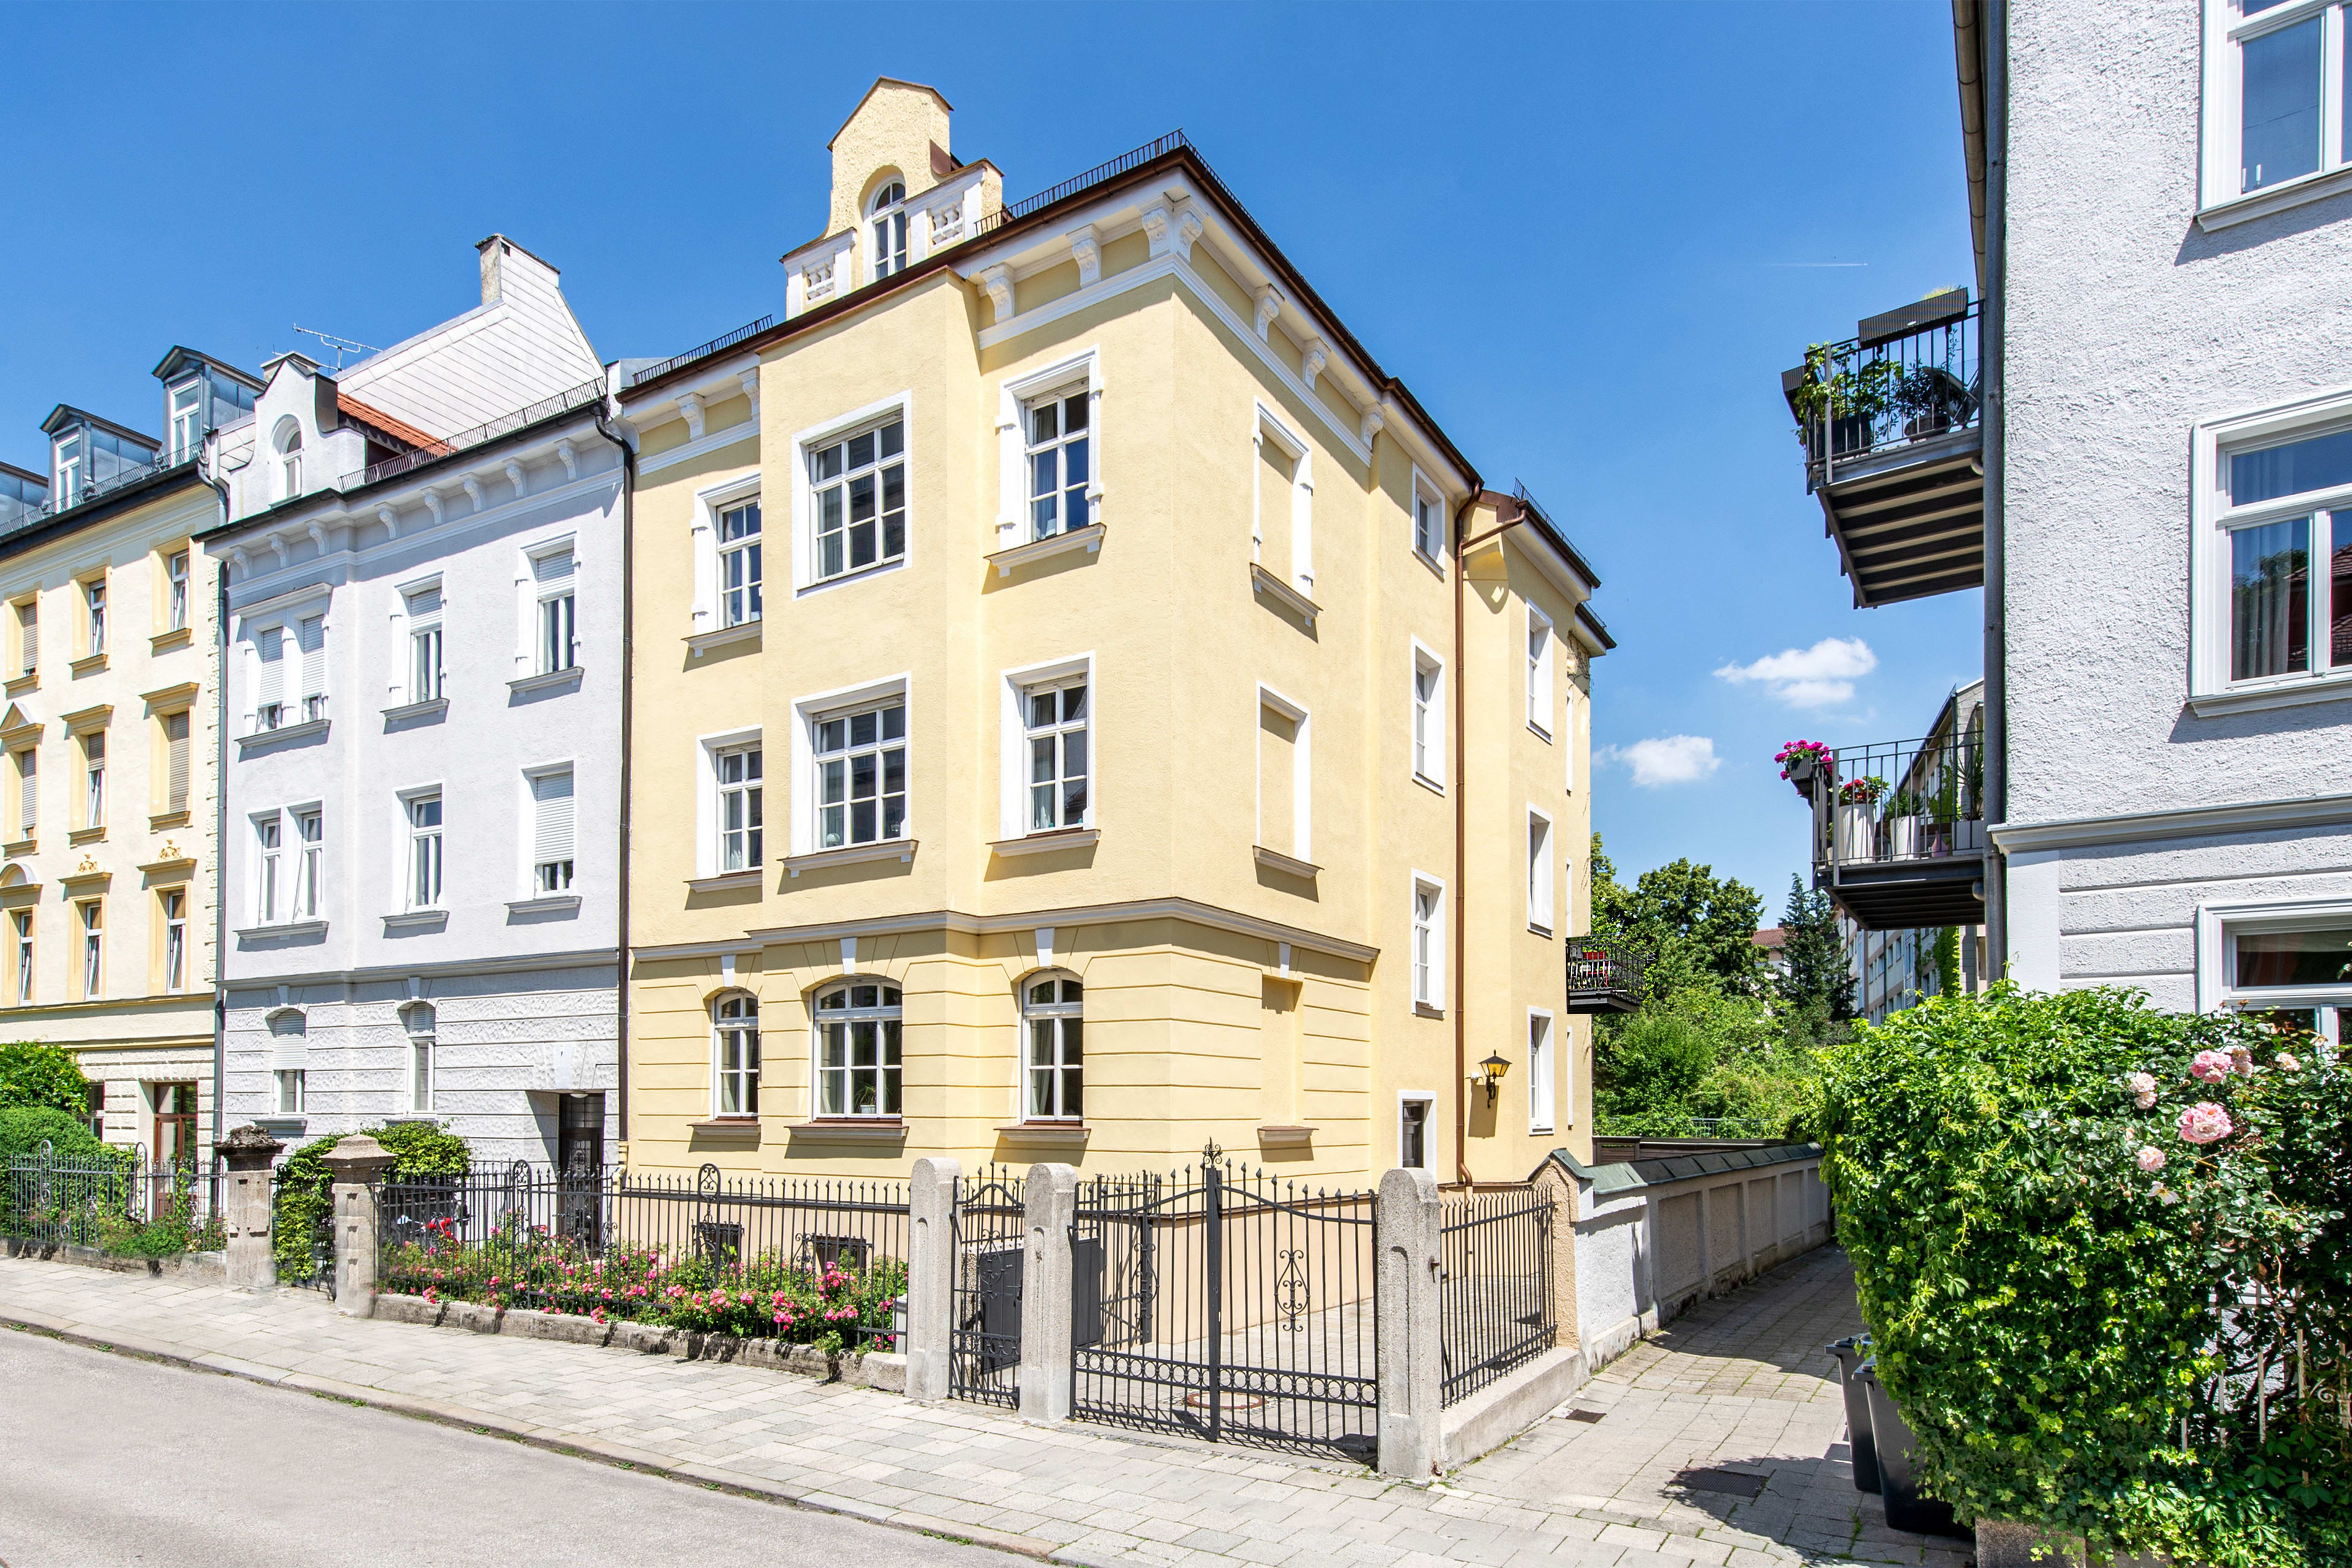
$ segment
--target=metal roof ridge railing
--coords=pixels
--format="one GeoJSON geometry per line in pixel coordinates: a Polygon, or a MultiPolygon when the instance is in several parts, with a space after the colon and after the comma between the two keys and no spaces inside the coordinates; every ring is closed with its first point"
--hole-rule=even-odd
{"type": "Polygon", "coordinates": [[[1591,573],[1591,557],[1569,537],[1549,514],[1536,500],[1522,480],[1516,480],[1513,498],[1538,522],[1540,527],[1564,547],[1588,573],[1591,573]]]}
{"type": "Polygon", "coordinates": [[[603,399],[605,379],[601,375],[472,428],[435,441],[432,445],[368,466],[358,478],[358,486],[344,484],[346,489],[371,485],[501,437],[546,418],[574,410],[603,399]]]}
{"type": "Polygon", "coordinates": [[[688,351],[654,363],[632,372],[626,384],[633,388],[689,363],[719,353],[769,329],[774,322],[774,315],[769,314],[688,351]]]}
{"type": "Polygon", "coordinates": [[[1101,184],[1180,148],[1193,148],[1181,128],[1018,202],[1005,204],[975,226],[975,235],[984,234],[1018,221],[1068,197],[1101,184]]]}

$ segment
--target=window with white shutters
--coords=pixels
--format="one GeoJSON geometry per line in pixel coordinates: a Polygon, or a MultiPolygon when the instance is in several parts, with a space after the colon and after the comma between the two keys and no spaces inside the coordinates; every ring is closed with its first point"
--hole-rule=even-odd
{"type": "Polygon", "coordinates": [[[29,839],[36,836],[38,818],[38,769],[37,751],[29,747],[16,753],[19,837],[29,839]]]}
{"type": "Polygon", "coordinates": [[[576,598],[573,586],[575,565],[573,553],[568,548],[533,560],[532,563],[538,598],[538,633],[537,672],[551,675],[577,667],[576,598]]]}
{"type": "Polygon", "coordinates": [[[537,774],[530,779],[534,807],[534,892],[542,896],[560,894],[572,889],[574,871],[574,790],[572,771],[566,769],[560,772],[537,774]]]}
{"type": "Polygon", "coordinates": [[[411,592],[405,600],[410,629],[408,699],[411,702],[428,702],[444,696],[443,671],[444,646],[442,618],[443,600],[438,585],[411,592]]]}
{"type": "Polygon", "coordinates": [[[326,666],[323,615],[303,617],[298,624],[298,637],[301,657],[302,719],[306,722],[326,718],[326,666]]]}
{"type": "Polygon", "coordinates": [[[258,629],[253,637],[257,666],[255,723],[256,731],[274,731],[285,722],[285,698],[284,627],[271,626],[258,629]]]}
{"type": "Polygon", "coordinates": [[[191,715],[186,710],[164,715],[163,721],[166,752],[166,810],[174,813],[186,811],[189,805],[191,754],[191,715]]]}

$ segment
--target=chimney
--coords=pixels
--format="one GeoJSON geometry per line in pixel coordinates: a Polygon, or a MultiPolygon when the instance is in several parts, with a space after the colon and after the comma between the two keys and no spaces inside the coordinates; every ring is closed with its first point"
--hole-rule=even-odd
{"type": "Polygon", "coordinates": [[[495,302],[501,297],[503,260],[509,243],[503,235],[494,234],[478,244],[480,259],[481,304],[487,305],[495,302]]]}

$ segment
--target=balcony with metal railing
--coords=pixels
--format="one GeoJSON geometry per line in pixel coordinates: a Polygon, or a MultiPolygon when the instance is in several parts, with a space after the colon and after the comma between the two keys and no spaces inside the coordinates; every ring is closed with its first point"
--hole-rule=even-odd
{"type": "Polygon", "coordinates": [[[1860,608],[1979,586],[1983,581],[1982,378],[1979,304],[1957,289],[1858,322],[1854,339],[1811,347],[1803,364],[1782,374],[1782,390],[1804,452],[1808,491],[1818,498],[1860,608]]]}
{"type": "Polygon", "coordinates": [[[1633,1011],[1641,1004],[1644,984],[1645,954],[1625,944],[1601,937],[1571,938],[1566,946],[1568,1012],[1575,1015],[1633,1011]]]}
{"type": "Polygon", "coordinates": [[[1864,930],[1880,931],[1981,924],[1988,845],[1983,817],[1984,759],[1980,731],[1971,729],[1961,734],[1835,748],[1793,748],[1782,757],[1785,775],[1810,805],[1815,883],[1864,930]]]}

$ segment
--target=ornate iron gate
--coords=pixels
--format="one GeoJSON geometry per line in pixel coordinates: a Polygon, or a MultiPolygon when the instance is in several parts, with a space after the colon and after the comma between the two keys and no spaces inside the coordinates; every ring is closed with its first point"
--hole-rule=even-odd
{"type": "Polygon", "coordinates": [[[958,1179],[952,1213],[954,1273],[951,1296],[952,1327],[950,1392],[953,1397],[1017,1407],[1022,1335],[1023,1272],[1025,1246],[1023,1180],[990,1166],[970,1178],[958,1179]]]}
{"type": "Polygon", "coordinates": [[[1329,1192],[1231,1168],[1213,1143],[1200,1166],[1170,1175],[1104,1176],[1079,1184],[1074,1227],[1074,1414],[1083,1418],[1226,1442],[1372,1458],[1377,1447],[1373,1194],[1329,1192]]]}

